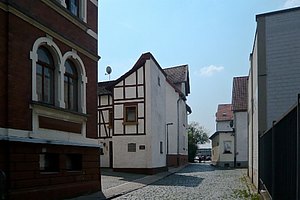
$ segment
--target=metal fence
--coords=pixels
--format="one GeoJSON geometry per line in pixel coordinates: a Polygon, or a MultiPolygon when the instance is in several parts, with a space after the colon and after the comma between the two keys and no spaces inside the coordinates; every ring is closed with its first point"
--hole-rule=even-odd
{"type": "Polygon", "coordinates": [[[298,166],[300,161],[297,151],[300,148],[298,140],[298,123],[299,119],[298,115],[299,111],[299,104],[282,118],[276,122],[274,122],[272,127],[261,136],[259,142],[259,173],[261,188],[266,189],[274,200],[281,199],[299,199],[299,186],[298,175],[300,171],[298,166]]]}
{"type": "Polygon", "coordinates": [[[0,171],[0,200],[4,200],[5,198],[5,191],[6,181],[6,177],[5,173],[1,170],[0,171]]]}

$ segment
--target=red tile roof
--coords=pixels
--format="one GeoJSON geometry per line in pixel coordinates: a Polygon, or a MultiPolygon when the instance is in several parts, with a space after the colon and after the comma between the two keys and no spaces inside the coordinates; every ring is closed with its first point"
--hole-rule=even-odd
{"type": "Polygon", "coordinates": [[[248,76],[244,76],[242,77],[234,77],[233,80],[232,99],[232,103],[233,111],[246,111],[248,106],[248,76]]]}
{"type": "Polygon", "coordinates": [[[232,105],[230,104],[220,104],[219,103],[218,108],[216,115],[216,121],[228,121],[233,120],[233,118],[232,105]]]}

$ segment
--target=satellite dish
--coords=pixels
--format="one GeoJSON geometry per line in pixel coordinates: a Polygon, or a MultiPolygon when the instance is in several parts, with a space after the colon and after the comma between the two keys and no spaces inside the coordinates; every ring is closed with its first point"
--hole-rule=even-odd
{"type": "Polygon", "coordinates": [[[112,70],[110,66],[107,66],[106,68],[106,72],[108,75],[111,74],[112,70]]]}

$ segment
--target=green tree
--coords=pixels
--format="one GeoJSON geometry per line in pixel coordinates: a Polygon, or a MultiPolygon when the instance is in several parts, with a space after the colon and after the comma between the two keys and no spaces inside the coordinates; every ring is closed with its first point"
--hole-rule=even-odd
{"type": "Polygon", "coordinates": [[[197,148],[197,144],[203,144],[209,141],[208,132],[203,126],[200,126],[198,122],[191,122],[188,126],[188,158],[189,162],[194,162],[194,158],[196,155],[197,148]]]}

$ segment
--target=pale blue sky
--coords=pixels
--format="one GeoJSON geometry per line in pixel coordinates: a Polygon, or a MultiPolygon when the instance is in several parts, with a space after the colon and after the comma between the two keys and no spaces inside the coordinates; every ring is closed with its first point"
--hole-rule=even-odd
{"type": "Polygon", "coordinates": [[[109,64],[112,68],[111,80],[116,79],[129,70],[141,55],[146,52],[151,52],[162,68],[184,64],[189,64],[191,92],[187,102],[191,107],[193,112],[189,117],[189,121],[196,121],[209,130],[209,136],[215,132],[215,112],[219,103],[231,103],[232,77],[248,75],[249,65],[249,55],[252,49],[256,26],[255,15],[298,5],[300,0],[99,0],[99,53],[101,57],[99,64],[98,81],[104,81],[109,79],[105,74],[105,69],[109,64]]]}

